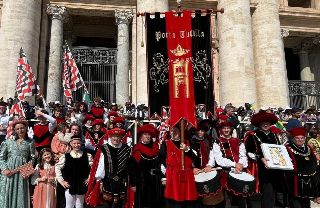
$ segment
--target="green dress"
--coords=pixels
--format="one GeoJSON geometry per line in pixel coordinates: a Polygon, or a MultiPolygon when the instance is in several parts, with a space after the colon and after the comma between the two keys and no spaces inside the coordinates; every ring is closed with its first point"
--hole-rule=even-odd
{"type": "Polygon", "coordinates": [[[33,139],[23,140],[20,143],[20,147],[18,146],[16,141],[12,138],[3,141],[0,147],[0,167],[1,171],[0,186],[0,208],[26,208],[30,207],[29,181],[29,179],[23,179],[20,172],[14,174],[9,178],[3,174],[3,170],[7,168],[7,169],[12,170],[28,162],[34,164],[35,160],[35,143],[33,139]]]}

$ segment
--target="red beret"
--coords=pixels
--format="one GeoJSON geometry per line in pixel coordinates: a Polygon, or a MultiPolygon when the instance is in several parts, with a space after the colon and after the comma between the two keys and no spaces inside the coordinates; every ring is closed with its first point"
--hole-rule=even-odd
{"type": "Polygon", "coordinates": [[[289,133],[290,131],[292,137],[299,136],[305,136],[307,131],[306,128],[302,127],[296,127],[289,130],[289,133]]]}
{"type": "Polygon", "coordinates": [[[219,124],[219,128],[221,128],[225,126],[230,126],[232,129],[234,127],[234,123],[232,122],[225,121],[220,123],[219,124]]]}
{"type": "Polygon", "coordinates": [[[96,118],[91,114],[87,114],[84,119],[83,122],[86,123],[86,121],[92,119],[93,120],[96,118]]]}
{"type": "Polygon", "coordinates": [[[149,123],[149,124],[144,125],[147,126],[153,129],[157,135],[160,133],[160,130],[156,128],[153,124],[149,123]]]}
{"type": "Polygon", "coordinates": [[[107,133],[109,136],[114,135],[120,135],[121,136],[125,134],[125,130],[124,129],[114,128],[115,129],[108,130],[107,133]]]}
{"type": "Polygon", "coordinates": [[[149,126],[145,125],[141,127],[137,130],[138,137],[142,137],[140,136],[144,133],[149,133],[153,139],[154,138],[157,136],[157,135],[153,128],[149,126]]]}
{"type": "Polygon", "coordinates": [[[219,116],[218,114],[218,119],[225,120],[229,119],[228,118],[228,116],[224,114],[220,114],[219,116]]]}
{"type": "Polygon", "coordinates": [[[118,117],[118,113],[115,111],[110,111],[108,114],[108,119],[111,115],[112,116],[118,117]]]}
{"type": "Polygon", "coordinates": [[[218,108],[215,110],[217,114],[219,114],[225,111],[224,110],[224,109],[220,107],[221,108],[218,108]]]}
{"type": "Polygon", "coordinates": [[[115,119],[114,117],[113,124],[114,124],[118,122],[122,122],[120,123],[125,124],[125,121],[123,117],[116,117],[115,119]]]}
{"type": "Polygon", "coordinates": [[[103,126],[104,124],[103,120],[101,119],[96,119],[96,121],[95,119],[92,125],[92,126],[99,125],[99,124],[103,126]]]}
{"type": "Polygon", "coordinates": [[[263,112],[262,112],[255,114],[251,119],[251,124],[258,127],[259,125],[260,124],[264,122],[270,122],[272,126],[273,125],[276,123],[277,123],[278,119],[274,114],[263,112]]]}

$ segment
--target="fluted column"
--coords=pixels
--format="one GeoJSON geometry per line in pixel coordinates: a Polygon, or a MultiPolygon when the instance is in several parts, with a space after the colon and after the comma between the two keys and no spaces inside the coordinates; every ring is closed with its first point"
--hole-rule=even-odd
{"type": "Polygon", "coordinates": [[[284,44],[281,35],[278,4],[278,0],[260,0],[256,9],[252,16],[252,21],[253,39],[256,81],[258,102],[258,107],[265,106],[280,106],[284,107],[289,105],[289,97],[287,73],[285,67],[285,61],[284,44]]]}
{"type": "Polygon", "coordinates": [[[63,21],[66,16],[66,7],[61,6],[47,5],[47,13],[52,21],[51,26],[50,48],[49,57],[49,68],[48,73],[47,92],[46,96],[48,101],[52,101],[61,100],[62,84],[62,75],[63,69],[61,59],[63,51],[62,49],[63,39],[63,21]]]}
{"type": "Polygon", "coordinates": [[[0,39],[0,70],[1,74],[0,79],[0,95],[6,99],[14,96],[16,84],[17,63],[18,61],[20,48],[22,47],[28,59],[34,74],[37,75],[39,45],[41,10],[41,1],[29,0],[5,0],[3,3],[1,20],[0,39]]]}
{"type": "Polygon", "coordinates": [[[255,81],[252,41],[250,6],[249,0],[243,0],[239,1],[231,0],[220,0],[218,4],[218,8],[225,8],[225,13],[221,14],[218,14],[218,26],[219,50],[220,92],[220,100],[222,105],[226,105],[227,103],[231,103],[236,106],[240,106],[247,102],[252,103],[255,107],[256,101],[256,85],[255,81]]]}
{"type": "MultiPolygon", "coordinates": [[[[136,99],[132,99],[139,103],[143,103],[147,104],[148,102],[147,76],[146,55],[145,31],[144,22],[140,16],[137,20],[137,34],[136,38],[137,44],[137,60],[136,73],[137,77],[136,86],[133,86],[133,91],[136,91],[136,95],[136,99]],[[140,43],[144,40],[144,46],[140,43]]],[[[168,5],[168,0],[137,0],[137,12],[161,12],[169,10],[168,5]]]]}
{"type": "Polygon", "coordinates": [[[115,10],[116,23],[118,26],[117,49],[118,49],[117,54],[117,66],[116,87],[116,102],[122,105],[129,101],[129,25],[132,20],[133,16],[133,11],[115,10]]]}
{"type": "Polygon", "coordinates": [[[314,81],[314,75],[311,71],[310,63],[309,58],[309,54],[308,50],[302,50],[298,52],[299,56],[300,68],[300,73],[301,81],[314,81]]]}

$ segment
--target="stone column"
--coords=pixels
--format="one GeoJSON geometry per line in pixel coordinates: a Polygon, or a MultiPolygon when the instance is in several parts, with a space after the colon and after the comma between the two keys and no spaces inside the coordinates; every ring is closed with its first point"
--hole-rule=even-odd
{"type": "Polygon", "coordinates": [[[34,73],[37,77],[38,56],[39,50],[40,22],[41,18],[41,1],[29,0],[5,0],[3,3],[1,20],[0,41],[0,70],[1,74],[0,79],[0,97],[4,97],[5,101],[8,97],[13,97],[15,92],[16,83],[17,65],[21,46],[22,47],[28,59],[34,73]]]}
{"type": "Polygon", "coordinates": [[[303,49],[298,53],[299,55],[300,69],[300,73],[301,81],[314,81],[314,73],[311,72],[311,69],[309,59],[309,54],[308,50],[303,50],[303,49]]]}
{"type": "Polygon", "coordinates": [[[316,9],[319,10],[320,10],[320,0],[312,0],[311,3],[311,7],[316,9]]]}
{"type": "Polygon", "coordinates": [[[284,107],[289,105],[289,97],[287,73],[285,67],[285,60],[284,45],[281,36],[279,15],[278,4],[278,0],[260,0],[256,9],[252,16],[253,40],[255,65],[256,83],[257,89],[258,107],[265,106],[269,106],[284,107]]]}
{"type": "Polygon", "coordinates": [[[132,20],[133,16],[133,11],[115,10],[116,23],[118,26],[117,49],[118,49],[117,54],[117,64],[116,87],[116,103],[123,105],[129,100],[129,25],[132,20]]]}
{"type": "MultiPolygon", "coordinates": [[[[136,96],[136,99],[132,98],[138,103],[148,104],[148,100],[147,77],[146,54],[145,32],[145,28],[144,26],[145,22],[143,16],[143,23],[141,17],[138,17],[136,23],[137,21],[137,34],[136,38],[137,44],[136,43],[137,51],[137,62],[136,71],[137,69],[136,75],[137,79],[135,88],[136,88],[136,95],[133,95],[133,97],[136,96]],[[142,38],[144,42],[144,46],[141,45],[142,38]]],[[[137,12],[161,12],[169,10],[168,5],[168,0],[137,0],[137,12]]]]}
{"type": "Polygon", "coordinates": [[[256,98],[256,89],[253,54],[252,41],[250,6],[249,0],[220,0],[218,4],[218,8],[225,8],[225,14],[218,14],[218,24],[219,52],[220,92],[220,104],[225,105],[230,102],[235,106],[243,106],[246,102],[251,103],[255,106],[257,101],[256,98]]]}
{"type": "Polygon", "coordinates": [[[62,74],[63,70],[62,63],[62,59],[61,61],[63,50],[62,51],[63,37],[63,21],[66,16],[66,7],[61,6],[47,5],[47,13],[52,21],[51,26],[50,48],[49,57],[49,68],[48,73],[47,92],[46,96],[48,102],[52,101],[61,100],[62,84],[62,74]]]}

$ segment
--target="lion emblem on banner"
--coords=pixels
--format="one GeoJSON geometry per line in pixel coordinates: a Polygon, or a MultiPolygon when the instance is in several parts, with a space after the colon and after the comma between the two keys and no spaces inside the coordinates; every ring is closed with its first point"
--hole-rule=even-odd
{"type": "Polygon", "coordinates": [[[153,66],[150,70],[149,77],[150,75],[150,79],[153,83],[154,89],[154,91],[158,93],[160,90],[160,86],[168,83],[169,82],[168,67],[168,58],[166,61],[164,57],[161,53],[155,53],[153,57],[153,66]]]}
{"type": "Polygon", "coordinates": [[[195,82],[199,82],[204,84],[203,85],[204,89],[208,89],[210,81],[211,81],[211,75],[212,71],[211,67],[208,63],[209,58],[208,60],[207,54],[205,50],[201,50],[197,52],[195,57],[193,57],[193,61],[192,63],[194,74],[193,72],[194,77],[193,77],[195,82]]]}

